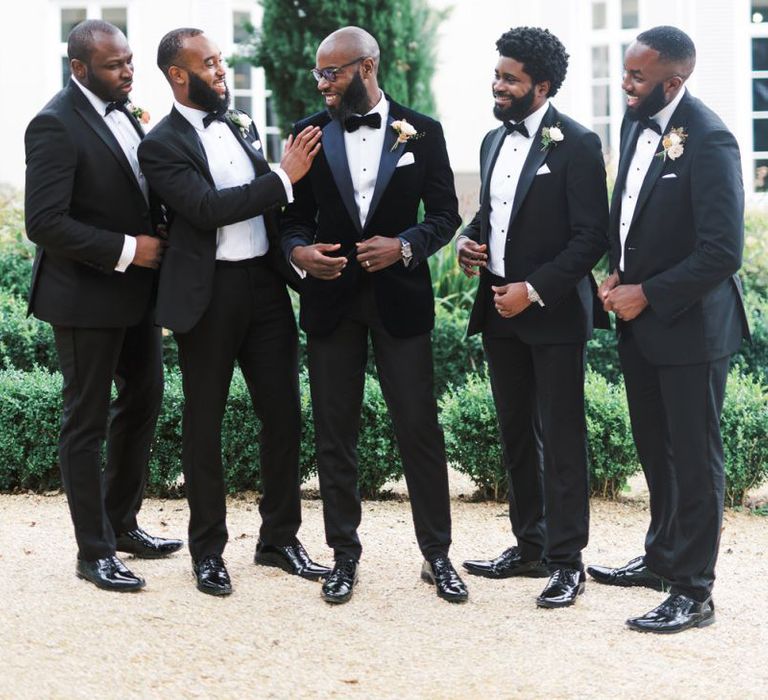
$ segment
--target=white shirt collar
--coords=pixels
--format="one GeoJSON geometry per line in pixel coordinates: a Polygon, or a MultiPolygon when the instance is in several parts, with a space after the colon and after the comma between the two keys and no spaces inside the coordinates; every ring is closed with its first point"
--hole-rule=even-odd
{"type": "Polygon", "coordinates": [[[540,125],[549,106],[549,100],[547,99],[540,107],[522,120],[525,125],[529,135],[530,139],[538,132],[540,125]]]}
{"type": "Polygon", "coordinates": [[[103,100],[82,84],[72,74],[71,79],[77,85],[94,108],[100,116],[105,117],[107,106],[111,103],[103,100]]]}
{"type": "Polygon", "coordinates": [[[186,106],[174,99],[174,105],[178,112],[198,131],[204,131],[206,127],[203,125],[203,120],[210,112],[186,106]]]}
{"type": "Polygon", "coordinates": [[[673,100],[652,117],[660,126],[662,134],[666,131],[668,125],[673,113],[682,99],[686,92],[686,88],[684,84],[681,89],[673,100]]]}

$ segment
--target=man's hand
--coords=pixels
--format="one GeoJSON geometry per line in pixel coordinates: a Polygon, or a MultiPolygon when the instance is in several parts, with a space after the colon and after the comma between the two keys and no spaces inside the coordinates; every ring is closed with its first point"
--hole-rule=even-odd
{"type": "Polygon", "coordinates": [[[634,284],[632,285],[618,285],[608,292],[604,305],[604,309],[614,312],[618,318],[624,321],[630,321],[637,317],[648,305],[648,301],[640,284],[634,284]]]}
{"type": "Polygon", "coordinates": [[[619,284],[619,276],[618,271],[615,271],[607,277],[600,285],[597,292],[599,300],[602,302],[605,310],[610,311],[611,309],[606,306],[606,303],[609,292],[619,284]]]}
{"type": "Polygon", "coordinates": [[[347,263],[347,257],[335,257],[328,254],[340,250],[340,244],[319,243],[311,245],[294,247],[290,256],[294,264],[315,278],[329,280],[338,278],[347,263]]]}
{"type": "Polygon", "coordinates": [[[168,243],[165,239],[142,234],[136,235],[136,248],[132,264],[141,267],[156,269],[159,267],[161,260],[168,243]]]}
{"type": "Polygon", "coordinates": [[[496,309],[501,316],[505,318],[510,318],[519,314],[531,305],[528,295],[526,284],[521,282],[500,286],[490,286],[494,294],[494,302],[496,309]]]}
{"type": "Polygon", "coordinates": [[[288,138],[280,166],[287,175],[292,184],[301,179],[309,170],[315,157],[321,148],[320,139],[323,131],[317,126],[308,126],[300,132],[296,138],[291,134],[288,138]]]}
{"type": "Polygon", "coordinates": [[[395,238],[380,236],[375,236],[356,244],[357,248],[357,259],[363,270],[370,272],[375,272],[388,267],[398,261],[402,260],[401,245],[400,239],[396,237],[395,238]]]}
{"type": "Polygon", "coordinates": [[[487,267],[487,244],[480,245],[468,238],[463,237],[460,241],[458,248],[458,259],[459,265],[466,276],[471,278],[479,275],[479,267],[487,267]]]}

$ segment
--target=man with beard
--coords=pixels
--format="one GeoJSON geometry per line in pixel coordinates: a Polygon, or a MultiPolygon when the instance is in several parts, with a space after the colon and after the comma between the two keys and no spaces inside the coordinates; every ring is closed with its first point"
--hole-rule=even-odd
{"type": "Polygon", "coordinates": [[[292,198],[292,184],[303,177],[320,148],[320,129],[307,129],[289,141],[279,168],[272,172],[262,154],[258,134],[249,117],[240,111],[228,111],[229,96],[224,65],[218,48],[198,29],[184,28],[168,32],[159,43],[157,62],[174,94],[174,107],[143,142],[138,155],[147,178],[172,211],[167,254],[159,279],[157,322],[174,331],[178,346],[185,398],[182,461],[190,512],[189,546],[199,591],[214,595],[228,595],[233,589],[222,556],[227,540],[226,493],[221,452],[221,425],[235,362],[239,363],[262,428],[260,439],[260,474],[264,492],[259,506],[262,522],[254,562],[280,568],[313,581],[330,571],[312,562],[296,536],[301,520],[299,467],[300,425],[296,325],[282,272],[289,273],[276,242],[278,209],[292,198]]]}
{"type": "Polygon", "coordinates": [[[627,110],[622,126],[619,168],[612,200],[609,232],[612,273],[601,285],[600,294],[606,310],[616,313],[620,355],[635,442],[649,488],[651,519],[645,540],[645,554],[616,569],[593,565],[587,570],[596,581],[610,585],[647,587],[672,593],[659,607],[626,623],[637,631],[669,633],[714,623],[714,607],[711,596],[723,513],[724,486],[723,451],[719,424],[730,356],[749,334],[737,275],[743,248],[743,191],[737,142],[719,118],[684,88],[695,66],[695,46],[689,37],[676,27],[660,26],[641,33],[625,53],[623,88],[627,96],[627,110]]]}
{"type": "Polygon", "coordinates": [[[131,591],[144,587],[144,580],[130,572],[115,555],[116,549],[142,557],[163,557],[179,549],[183,542],[150,536],[138,527],[136,517],[142,502],[151,443],[162,397],[161,337],[152,322],[153,286],[165,243],[156,233],[163,217],[158,203],[146,186],[135,152],[144,134],[127,101],[133,78],[132,52],[121,30],[106,22],[90,20],[75,26],[68,38],[71,80],[31,122],[26,133],[27,172],[25,212],[28,237],[38,245],[33,272],[29,309],[35,316],[52,324],[63,381],[64,412],[59,442],[59,462],[78,544],[77,575],[106,590],[131,591]],[[103,475],[101,453],[105,437],[107,460],[103,475]],[[110,404],[112,381],[117,385],[117,398],[110,404]]]}
{"type": "Polygon", "coordinates": [[[283,250],[292,263],[307,274],[301,288],[301,323],[308,336],[308,356],[319,473],[327,541],[334,551],[335,565],[321,592],[328,603],[344,603],[352,596],[362,549],[357,532],[361,517],[356,452],[370,334],[381,388],[393,422],[410,495],[417,540],[425,559],[421,578],[435,585],[438,596],[455,603],[467,600],[467,590],[447,557],[451,539],[450,505],[443,434],[437,421],[430,334],[434,321],[434,304],[427,258],[450,240],[460,222],[451,170],[440,123],[397,104],[378,88],[379,47],[373,36],[358,27],[345,27],[329,35],[319,46],[313,71],[328,110],[301,120],[296,130],[315,125],[323,129],[323,149],[306,178],[295,187],[295,201],[286,208],[283,221],[283,250]],[[420,202],[424,205],[424,221],[417,221],[420,202]]]}
{"type": "Polygon", "coordinates": [[[595,324],[607,327],[607,315],[599,306],[591,270],[607,248],[608,202],[600,140],[596,135],[557,110],[549,101],[558,91],[566,75],[568,56],[561,42],[546,30],[522,26],[504,33],[496,43],[500,55],[493,80],[494,114],[504,124],[486,135],[480,148],[481,190],[479,210],[457,241],[458,261],[467,276],[481,276],[467,334],[482,333],[501,436],[503,459],[509,475],[509,518],[517,543],[495,559],[465,561],[464,568],[472,574],[492,578],[551,577],[536,602],[539,607],[552,608],[572,605],[585,586],[581,552],[589,538],[588,468],[584,403],[585,345],[595,324]]]}

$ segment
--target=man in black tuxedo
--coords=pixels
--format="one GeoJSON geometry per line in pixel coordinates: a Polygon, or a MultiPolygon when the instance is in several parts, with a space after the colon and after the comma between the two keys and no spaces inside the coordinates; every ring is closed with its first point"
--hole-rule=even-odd
{"type": "Polygon", "coordinates": [[[299,455],[301,430],[295,321],[282,272],[289,273],[276,238],[278,208],[292,198],[292,184],[304,176],[319,149],[320,129],[307,129],[289,142],[279,168],[272,172],[263,155],[257,131],[246,113],[228,110],[229,95],[224,64],[219,49],[198,29],[184,28],[168,32],[159,44],[157,62],[174,93],[174,107],[143,141],[138,155],[148,180],[172,210],[168,248],[160,274],[157,308],[157,323],[173,330],[178,344],[185,398],[182,460],[190,512],[189,545],[199,590],[214,595],[229,595],[233,587],[221,556],[227,541],[226,494],[221,453],[221,425],[235,362],[241,366],[257,416],[262,423],[260,461],[263,495],[259,506],[262,522],[254,562],[279,568],[314,581],[330,571],[312,562],[296,536],[301,522],[299,455]]]}
{"type": "Polygon", "coordinates": [[[743,192],[738,145],[720,118],[685,90],[685,83],[695,66],[695,48],[690,38],[678,28],[662,26],[641,33],[625,54],[623,88],[627,96],[627,111],[622,125],[620,162],[612,202],[609,234],[612,275],[599,287],[605,308],[616,313],[620,354],[635,442],[650,491],[651,520],[645,541],[645,554],[616,569],[592,565],[587,572],[600,583],[624,586],[645,586],[672,593],[662,604],[645,615],[626,621],[632,629],[651,632],[674,632],[715,622],[711,596],[724,503],[723,450],[719,425],[730,356],[749,334],[738,277],[743,245],[743,192]]]}
{"type": "Polygon", "coordinates": [[[362,548],[357,532],[361,516],[356,454],[369,334],[371,338],[382,391],[392,418],[410,494],[417,539],[425,559],[421,578],[435,585],[437,594],[450,601],[465,601],[468,591],[448,560],[451,530],[446,458],[434,394],[430,332],[434,322],[434,304],[427,258],[450,240],[460,221],[451,170],[440,123],[395,103],[378,88],[379,47],[372,35],[357,27],[345,27],[329,35],[319,46],[313,71],[328,110],[301,120],[296,130],[311,125],[323,128],[323,149],[306,177],[296,186],[294,202],[286,208],[282,225],[284,255],[308,275],[301,286],[301,323],[308,336],[308,356],[319,471],[327,540],[335,554],[335,568],[323,587],[323,598],[330,603],[345,603],[352,595],[362,548]],[[426,208],[423,222],[417,222],[419,202],[426,208]]]}
{"type": "Polygon", "coordinates": [[[482,333],[509,480],[509,515],[517,544],[493,560],[467,560],[463,566],[472,574],[493,578],[551,576],[536,605],[550,608],[572,605],[585,586],[581,553],[589,538],[588,468],[584,403],[585,345],[595,324],[607,327],[607,315],[599,306],[591,270],[607,248],[608,203],[600,139],[549,103],[565,79],[568,56],[559,40],[546,30],[521,26],[504,33],[496,44],[500,55],[493,80],[494,115],[505,124],[487,134],[480,148],[481,184],[480,208],[457,242],[459,263],[468,276],[481,275],[467,334],[482,333]]]}
{"type": "Polygon", "coordinates": [[[152,537],[138,527],[136,517],[142,502],[151,443],[162,397],[161,338],[151,319],[156,272],[166,243],[156,233],[163,216],[159,205],[146,185],[135,152],[144,134],[128,100],[133,78],[132,53],[121,30],[106,22],[88,20],[74,28],[67,40],[72,78],[31,122],[25,136],[27,160],[25,209],[27,234],[38,247],[33,270],[29,309],[35,316],[52,324],[63,381],[64,412],[59,444],[59,461],[78,546],[77,575],[105,589],[124,591],[142,588],[145,581],[131,573],[115,555],[116,549],[142,557],[162,557],[181,548],[182,541],[152,537]],[[107,468],[102,475],[101,450],[106,435],[107,468]],[[118,391],[115,401],[109,403],[113,379],[118,391]]]}

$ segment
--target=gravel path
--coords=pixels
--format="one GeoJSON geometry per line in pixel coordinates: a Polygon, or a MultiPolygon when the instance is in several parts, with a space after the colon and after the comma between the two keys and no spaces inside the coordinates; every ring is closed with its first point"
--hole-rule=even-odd
{"type": "MultiPolygon", "coordinates": [[[[582,696],[694,698],[765,698],[768,693],[768,519],[739,512],[726,513],[715,594],[718,621],[713,627],[668,637],[638,634],[623,628],[624,618],[647,611],[663,598],[653,591],[609,589],[591,583],[574,608],[557,611],[535,609],[534,600],[545,582],[535,579],[492,581],[467,577],[471,600],[461,607],[440,601],[418,575],[420,565],[407,502],[395,500],[365,503],[361,533],[364,549],[360,583],[350,604],[332,608],[319,599],[319,586],[252,563],[259,515],[251,497],[232,499],[229,511],[231,541],[225,554],[236,592],[225,600],[197,593],[185,552],[162,561],[125,560],[149,581],[146,590],[132,595],[103,592],[73,576],[75,551],[66,502],[62,496],[0,496],[0,623],[0,698],[318,698],[568,698],[582,696]]],[[[619,503],[593,502],[591,544],[585,555],[586,562],[621,563],[638,554],[648,516],[643,495],[619,503]]],[[[454,500],[454,561],[498,553],[510,543],[504,505],[454,500]]],[[[187,513],[185,501],[148,500],[140,521],[149,532],[177,536],[185,532],[187,513]]],[[[301,537],[311,554],[327,564],[331,558],[323,542],[320,501],[305,500],[301,537]]]]}

